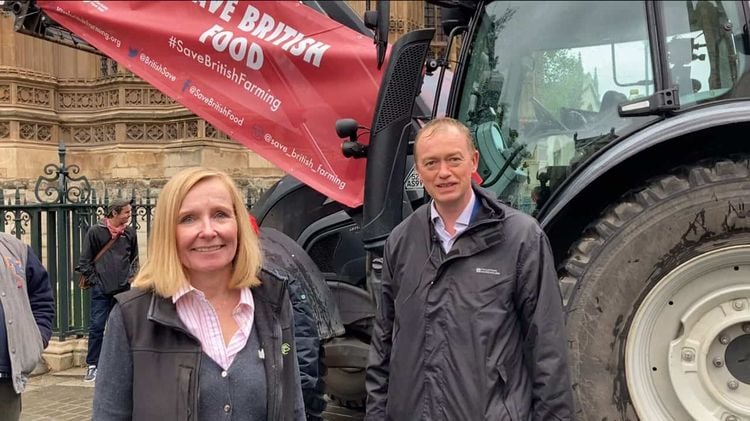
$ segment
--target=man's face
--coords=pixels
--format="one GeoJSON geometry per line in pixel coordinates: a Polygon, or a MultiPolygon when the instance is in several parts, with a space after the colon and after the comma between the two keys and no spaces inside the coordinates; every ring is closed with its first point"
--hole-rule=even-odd
{"type": "Polygon", "coordinates": [[[451,127],[447,127],[439,130],[426,137],[420,138],[416,145],[415,154],[417,160],[416,168],[426,190],[434,200],[438,210],[444,209],[461,210],[468,204],[471,196],[471,175],[476,171],[478,162],[478,153],[469,149],[468,140],[457,130],[451,127]]]}
{"type": "Polygon", "coordinates": [[[131,205],[126,205],[118,212],[114,212],[112,219],[116,226],[120,226],[124,225],[128,223],[131,217],[132,210],[131,205]]]}

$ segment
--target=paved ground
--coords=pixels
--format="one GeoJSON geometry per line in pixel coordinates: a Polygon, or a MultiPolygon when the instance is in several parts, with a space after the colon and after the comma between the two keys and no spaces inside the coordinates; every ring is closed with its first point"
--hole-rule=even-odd
{"type": "Polygon", "coordinates": [[[93,396],[93,383],[84,383],[82,379],[86,368],[74,368],[62,372],[34,377],[30,380],[28,387],[22,398],[22,421],[68,421],[89,420],[91,416],[91,403],[93,396]]]}
{"type": "MultiPolygon", "coordinates": [[[[21,421],[82,421],[91,419],[91,403],[93,396],[93,383],[84,383],[82,379],[85,372],[85,368],[73,368],[66,371],[38,376],[31,379],[22,400],[23,407],[21,421]]],[[[363,419],[362,414],[338,407],[330,405],[325,415],[325,421],[358,421],[363,419]]]]}

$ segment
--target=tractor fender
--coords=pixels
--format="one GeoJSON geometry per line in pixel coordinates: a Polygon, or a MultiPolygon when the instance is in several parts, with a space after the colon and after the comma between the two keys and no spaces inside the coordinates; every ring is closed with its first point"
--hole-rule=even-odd
{"type": "Polygon", "coordinates": [[[563,212],[567,206],[581,196],[599,180],[603,179],[606,174],[614,168],[656,146],[676,138],[712,128],[746,122],[750,122],[750,102],[741,102],[721,101],[709,107],[695,109],[658,122],[601,150],[593,160],[566,180],[563,186],[555,192],[539,216],[540,224],[547,230],[563,212]]]}

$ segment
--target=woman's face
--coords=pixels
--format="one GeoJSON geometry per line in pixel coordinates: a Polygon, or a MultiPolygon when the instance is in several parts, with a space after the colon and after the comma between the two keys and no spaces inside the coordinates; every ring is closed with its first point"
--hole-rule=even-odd
{"type": "Polygon", "coordinates": [[[226,187],[219,179],[211,178],[197,183],[186,195],[180,207],[177,219],[176,238],[179,258],[187,273],[189,279],[202,275],[226,271],[231,274],[233,260],[237,249],[237,242],[238,228],[231,195],[226,187]]]}

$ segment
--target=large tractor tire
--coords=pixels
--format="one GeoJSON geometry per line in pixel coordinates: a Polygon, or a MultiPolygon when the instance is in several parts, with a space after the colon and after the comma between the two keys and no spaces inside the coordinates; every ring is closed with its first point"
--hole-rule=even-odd
{"type": "Polygon", "coordinates": [[[582,420],[712,420],[731,421],[750,420],[750,174],[748,156],[703,161],[661,177],[625,196],[605,212],[573,247],[564,267],[561,283],[566,301],[571,367],[578,417],[582,420]]]}

